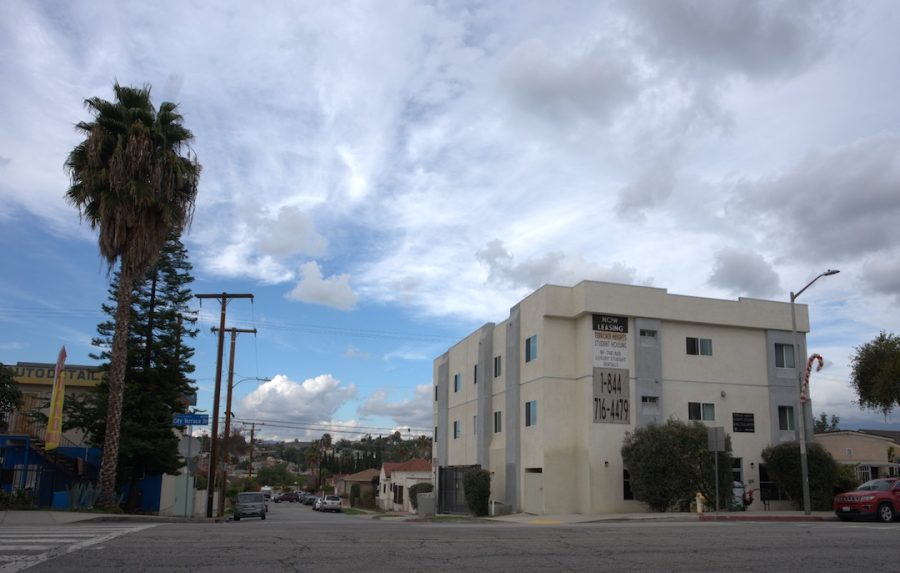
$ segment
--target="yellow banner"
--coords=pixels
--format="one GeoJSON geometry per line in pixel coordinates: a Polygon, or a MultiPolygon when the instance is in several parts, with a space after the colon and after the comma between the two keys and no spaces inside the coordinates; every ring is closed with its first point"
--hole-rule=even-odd
{"type": "Polygon", "coordinates": [[[65,392],[65,381],[64,368],[66,356],[66,351],[64,345],[59,353],[55,369],[55,374],[53,383],[48,423],[45,441],[45,450],[51,450],[58,447],[62,431],[63,407],[65,392]]]}

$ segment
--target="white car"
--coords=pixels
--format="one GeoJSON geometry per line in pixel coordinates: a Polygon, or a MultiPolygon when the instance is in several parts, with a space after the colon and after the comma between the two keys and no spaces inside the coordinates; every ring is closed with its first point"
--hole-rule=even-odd
{"type": "Polygon", "coordinates": [[[320,510],[323,511],[334,511],[341,512],[341,497],[334,495],[326,495],[321,503],[320,510]]]}

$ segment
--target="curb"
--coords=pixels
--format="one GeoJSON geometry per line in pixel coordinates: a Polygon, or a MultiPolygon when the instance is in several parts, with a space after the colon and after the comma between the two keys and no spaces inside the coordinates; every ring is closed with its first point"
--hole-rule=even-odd
{"type": "Polygon", "coordinates": [[[814,522],[837,521],[836,517],[832,518],[810,515],[747,515],[743,516],[737,515],[717,515],[704,514],[699,517],[699,521],[705,521],[709,522],[722,521],[781,522],[814,522]]]}

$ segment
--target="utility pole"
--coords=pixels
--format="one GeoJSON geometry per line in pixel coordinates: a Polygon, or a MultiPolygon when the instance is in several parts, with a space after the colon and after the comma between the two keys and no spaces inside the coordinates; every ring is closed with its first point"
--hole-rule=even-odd
{"type": "Polygon", "coordinates": [[[227,485],[227,467],[229,452],[230,426],[232,398],[234,367],[234,361],[237,333],[248,333],[257,334],[256,329],[245,329],[231,328],[226,330],[231,333],[229,364],[225,418],[225,425],[223,439],[223,458],[222,479],[220,485],[220,494],[218,502],[218,515],[224,515],[225,496],[227,485]]]}
{"type": "Polygon", "coordinates": [[[214,398],[214,408],[212,422],[212,429],[207,492],[207,506],[206,510],[207,518],[213,517],[214,488],[216,472],[218,466],[217,451],[218,429],[218,419],[220,402],[222,365],[224,346],[224,335],[226,312],[229,299],[246,298],[253,299],[253,294],[231,294],[224,292],[220,294],[199,294],[195,295],[199,300],[208,299],[215,299],[220,302],[221,310],[217,352],[216,375],[214,398]]]}
{"type": "Polygon", "coordinates": [[[249,448],[249,463],[250,461],[249,468],[248,479],[252,478],[253,460],[253,444],[255,432],[255,422],[251,424],[251,430],[249,448]]]}

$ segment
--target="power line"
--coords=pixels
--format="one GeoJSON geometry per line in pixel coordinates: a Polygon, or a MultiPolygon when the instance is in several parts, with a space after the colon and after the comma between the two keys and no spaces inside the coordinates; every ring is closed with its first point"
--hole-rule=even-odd
{"type": "Polygon", "coordinates": [[[372,433],[372,431],[377,431],[387,433],[391,433],[396,431],[400,428],[406,427],[411,433],[432,433],[433,429],[419,428],[414,428],[407,426],[400,425],[393,427],[382,427],[358,426],[343,424],[310,424],[306,423],[281,420],[274,420],[240,417],[234,415],[234,419],[243,423],[254,423],[258,425],[267,425],[272,427],[276,427],[340,433],[372,433]]]}
{"type": "MultiPolygon", "coordinates": [[[[454,336],[417,332],[419,333],[329,326],[306,323],[297,323],[280,321],[274,322],[263,319],[256,319],[254,310],[251,320],[231,319],[231,323],[256,327],[262,325],[269,329],[292,332],[296,332],[343,337],[407,340],[435,343],[456,340],[454,336]]],[[[20,307],[0,307],[0,319],[7,318],[49,318],[66,317],[74,319],[84,319],[107,316],[102,310],[82,309],[63,309],[20,307]]]]}

